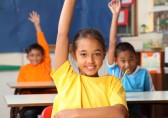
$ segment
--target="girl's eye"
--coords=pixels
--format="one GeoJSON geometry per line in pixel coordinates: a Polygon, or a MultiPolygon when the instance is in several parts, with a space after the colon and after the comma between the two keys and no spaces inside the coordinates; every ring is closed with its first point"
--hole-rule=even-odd
{"type": "Polygon", "coordinates": [[[88,55],[84,53],[79,54],[84,57],[86,57],[88,55]]]}

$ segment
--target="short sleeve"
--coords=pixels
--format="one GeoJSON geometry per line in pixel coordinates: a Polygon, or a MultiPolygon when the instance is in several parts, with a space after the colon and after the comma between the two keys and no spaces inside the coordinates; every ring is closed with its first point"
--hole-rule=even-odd
{"type": "Polygon", "coordinates": [[[144,85],[145,89],[144,87],[145,91],[154,91],[155,90],[154,87],[151,76],[150,77],[150,73],[146,70],[145,83],[145,87],[144,85]]]}
{"type": "Polygon", "coordinates": [[[72,76],[73,72],[74,72],[72,67],[71,66],[69,61],[67,60],[60,68],[56,70],[52,70],[51,74],[50,74],[54,81],[59,92],[59,88],[60,89],[65,86],[66,86],[67,82],[69,83],[72,83],[67,81],[71,81],[73,79],[70,80],[69,78],[72,76]]]}
{"type": "Polygon", "coordinates": [[[116,65],[114,62],[112,65],[109,65],[107,62],[107,71],[108,75],[114,75],[114,72],[113,71],[116,65]]]}

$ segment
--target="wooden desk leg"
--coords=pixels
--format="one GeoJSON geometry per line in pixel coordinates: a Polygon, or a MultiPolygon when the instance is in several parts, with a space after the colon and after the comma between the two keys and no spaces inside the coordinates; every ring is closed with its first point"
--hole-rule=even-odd
{"type": "Polygon", "coordinates": [[[15,89],[14,94],[15,95],[17,95],[21,94],[22,90],[20,89],[15,89]]]}
{"type": "Polygon", "coordinates": [[[19,118],[19,108],[17,107],[12,107],[10,110],[10,118],[19,118]]]}

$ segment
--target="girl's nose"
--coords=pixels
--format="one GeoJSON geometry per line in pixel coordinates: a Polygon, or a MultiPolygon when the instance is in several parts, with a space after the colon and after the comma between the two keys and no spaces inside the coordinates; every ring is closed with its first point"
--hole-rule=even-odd
{"type": "Polygon", "coordinates": [[[94,63],[95,62],[93,56],[92,55],[88,57],[88,62],[90,63],[94,63]]]}

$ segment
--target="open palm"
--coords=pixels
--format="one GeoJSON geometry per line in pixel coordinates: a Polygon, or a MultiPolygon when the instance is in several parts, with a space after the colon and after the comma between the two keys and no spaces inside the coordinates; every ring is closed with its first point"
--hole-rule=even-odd
{"type": "Polygon", "coordinates": [[[121,5],[120,0],[111,0],[108,5],[108,6],[112,12],[114,14],[118,14],[120,11],[121,5]]]}
{"type": "Polygon", "coordinates": [[[34,11],[33,11],[29,14],[29,18],[28,18],[30,21],[36,25],[39,25],[40,23],[40,17],[38,13],[34,11]]]}

